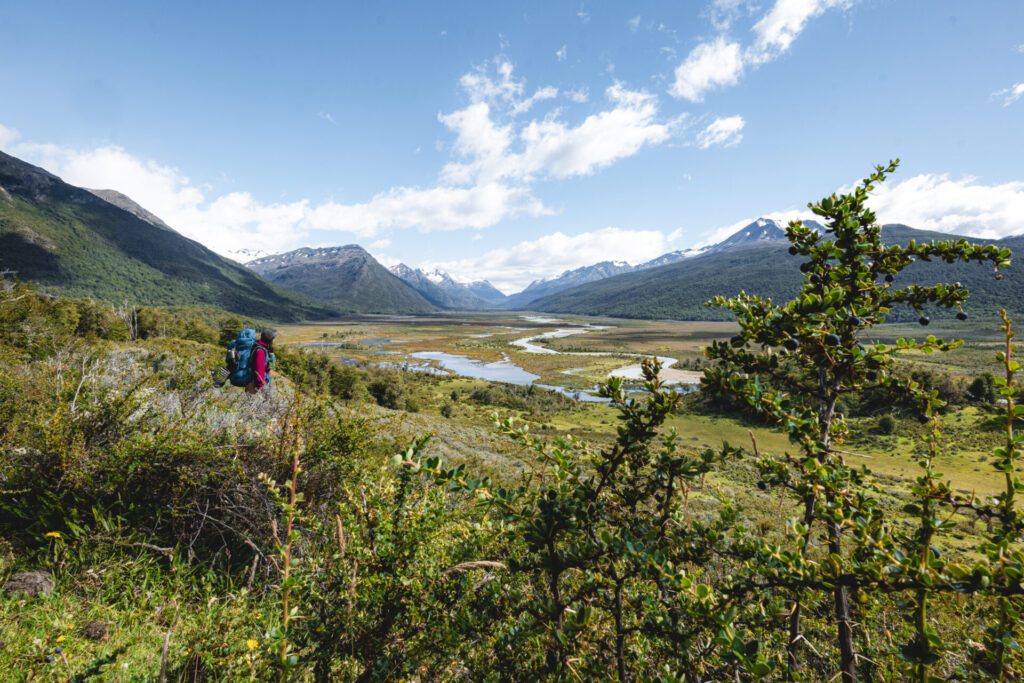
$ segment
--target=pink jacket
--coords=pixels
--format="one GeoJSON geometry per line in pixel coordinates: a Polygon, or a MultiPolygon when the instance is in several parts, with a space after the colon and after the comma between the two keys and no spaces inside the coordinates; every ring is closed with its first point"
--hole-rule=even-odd
{"type": "Polygon", "coordinates": [[[267,370],[267,360],[269,356],[269,349],[261,342],[257,342],[254,349],[253,368],[253,380],[257,388],[261,388],[268,383],[267,370]]]}

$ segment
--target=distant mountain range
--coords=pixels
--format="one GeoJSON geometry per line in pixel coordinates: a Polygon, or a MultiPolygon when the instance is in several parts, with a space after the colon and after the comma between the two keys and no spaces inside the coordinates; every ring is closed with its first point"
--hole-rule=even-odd
{"type": "MultiPolygon", "coordinates": [[[[678,250],[664,254],[650,261],[633,266],[625,262],[607,261],[565,272],[556,278],[535,281],[522,291],[507,298],[501,307],[511,309],[532,307],[534,302],[542,300],[568,289],[621,275],[676,263],[694,257],[740,247],[748,247],[768,243],[785,241],[785,226],[780,222],[766,218],[759,218],[731,235],[723,241],[703,248],[678,250]]],[[[821,230],[823,226],[813,221],[804,221],[811,227],[821,230]]]]}
{"type": "Polygon", "coordinates": [[[0,151],[0,269],[14,270],[20,279],[33,281],[41,291],[76,297],[90,297],[116,303],[160,305],[204,305],[264,319],[293,320],[330,317],[337,312],[300,294],[277,288],[240,265],[175,232],[167,224],[125,196],[112,190],[88,190],[69,185],[53,174],[0,151]]]}
{"type": "MultiPolygon", "coordinates": [[[[732,296],[742,291],[779,300],[789,299],[798,291],[804,279],[799,270],[800,257],[788,254],[788,242],[775,239],[751,240],[749,226],[743,239],[730,238],[702,254],[668,265],[636,271],[567,289],[531,303],[530,308],[537,311],[654,319],[690,319],[719,320],[732,319],[726,311],[704,307],[703,303],[716,295],[732,296]]],[[[895,281],[895,286],[960,281],[971,291],[967,308],[975,318],[996,318],[1001,307],[1024,313],[1024,269],[1017,267],[1008,269],[1001,280],[995,280],[990,269],[973,263],[916,262],[903,271],[895,281]]],[[[889,244],[906,244],[912,239],[918,242],[954,240],[961,236],[913,229],[906,225],[883,225],[883,240],[889,244]]],[[[974,242],[1008,247],[1016,254],[1024,253],[1024,235],[997,240],[967,238],[974,242]]],[[[910,320],[918,318],[912,310],[895,309],[890,320],[910,320]]],[[[932,313],[938,317],[950,317],[954,314],[943,309],[932,313]]]]}
{"type": "Polygon", "coordinates": [[[494,308],[506,299],[506,296],[486,281],[479,281],[468,283],[460,283],[443,271],[437,270],[428,273],[418,269],[413,269],[404,264],[398,264],[390,268],[390,272],[412,287],[431,303],[440,308],[462,310],[482,310],[494,308]]]}
{"type": "MultiPolygon", "coordinates": [[[[607,261],[567,271],[555,278],[534,281],[520,292],[507,297],[487,281],[459,282],[449,274],[439,270],[428,272],[401,264],[386,269],[358,245],[317,249],[304,248],[283,254],[262,257],[248,262],[247,266],[274,283],[308,294],[345,311],[389,313],[422,313],[434,310],[519,310],[535,308],[538,302],[559,307],[557,295],[593,283],[616,281],[618,277],[728,251],[786,243],[783,224],[771,219],[760,218],[734,233],[721,242],[701,248],[672,251],[648,262],[633,266],[628,263],[607,261]]],[[[818,223],[808,222],[813,227],[822,229],[818,223]]]]}
{"type": "MultiPolygon", "coordinates": [[[[291,320],[332,317],[342,313],[424,314],[445,310],[522,310],[644,318],[725,319],[729,314],[702,306],[715,295],[731,296],[741,291],[781,299],[791,297],[800,287],[799,258],[788,254],[783,225],[761,217],[718,243],[697,249],[675,251],[638,265],[607,261],[565,272],[553,279],[534,281],[522,291],[507,297],[486,281],[462,282],[441,271],[426,272],[400,264],[388,270],[358,245],[314,249],[308,248],[252,260],[244,267],[218,255],[184,236],[128,197],[113,190],[88,190],[71,186],[50,173],[0,152],[0,269],[12,270],[44,291],[71,296],[87,296],[111,302],[158,305],[207,305],[260,318],[291,320]]],[[[1024,268],[1010,268],[998,282],[989,271],[974,264],[919,262],[904,271],[895,284],[960,281],[971,290],[968,309],[977,317],[994,318],[1001,306],[1024,314],[1024,268]]],[[[917,230],[901,224],[883,227],[883,239],[890,244],[955,239],[959,236],[917,230]]],[[[1024,235],[997,240],[971,239],[1024,253],[1024,235]]],[[[916,317],[911,311],[896,311],[893,319],[916,317]]]]}
{"type": "Polygon", "coordinates": [[[340,247],[318,248],[303,248],[282,254],[264,257],[248,262],[246,266],[271,282],[313,296],[347,313],[383,313],[400,314],[433,312],[438,308],[407,283],[387,270],[359,245],[352,244],[340,247]]]}

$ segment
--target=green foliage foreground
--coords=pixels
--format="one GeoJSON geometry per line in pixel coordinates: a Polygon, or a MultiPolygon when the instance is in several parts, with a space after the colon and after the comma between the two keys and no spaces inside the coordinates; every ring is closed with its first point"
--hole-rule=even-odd
{"type": "Polygon", "coordinates": [[[894,370],[894,359],[905,351],[940,352],[957,344],[932,338],[866,346],[858,338],[898,305],[958,307],[968,295],[959,285],[894,287],[891,278],[915,259],[979,261],[1004,269],[1010,253],[961,241],[882,247],[866,198],[896,165],[891,163],[847,195],[827,197],[812,208],[827,224],[822,235],[793,222],[787,232],[806,278],[800,296],[783,304],[744,295],[712,302],[737,316],[741,332],[728,343],[712,345],[702,391],[744,404],[790,436],[791,450],[778,458],[760,454],[757,447],[694,451],[664,421],[680,409],[680,397],[659,383],[657,362],[644,362],[645,394],[628,394],[614,378],[603,390],[620,412],[615,441],[602,449],[570,436],[545,442],[505,419],[498,428],[535,460],[530,477],[497,483],[430,455],[430,435],[405,441],[393,421],[354,412],[331,399],[352,393],[355,380],[340,370],[283,354],[278,396],[253,400],[239,393],[211,391],[206,376],[218,350],[196,342],[120,339],[109,334],[92,343],[77,343],[64,304],[9,285],[0,296],[0,503],[0,579],[25,568],[46,568],[58,584],[50,596],[0,596],[0,669],[25,679],[116,680],[795,680],[1020,680],[1024,663],[1018,643],[1024,572],[1017,473],[1023,439],[1015,430],[1019,399],[1010,320],[1004,320],[1003,374],[989,389],[1005,401],[1005,440],[991,462],[1006,488],[990,500],[959,493],[941,474],[943,443],[935,417],[940,398],[894,370]],[[917,403],[931,425],[918,476],[906,491],[882,490],[868,469],[848,464],[843,399],[881,388],[917,403]],[[986,520],[989,528],[973,552],[951,553],[943,539],[964,513],[986,520]],[[759,470],[758,490],[742,498],[709,480],[747,461],[759,470]],[[107,641],[88,641],[77,629],[90,617],[114,624],[107,641]]]}

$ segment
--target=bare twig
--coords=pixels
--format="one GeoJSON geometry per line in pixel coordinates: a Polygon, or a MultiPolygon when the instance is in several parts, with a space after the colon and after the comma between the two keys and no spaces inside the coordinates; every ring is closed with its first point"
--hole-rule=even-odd
{"type": "Polygon", "coordinates": [[[167,683],[167,662],[171,629],[169,628],[165,634],[161,655],[160,678],[160,683],[167,683]]]}
{"type": "Polygon", "coordinates": [[[506,565],[500,562],[483,560],[467,562],[458,564],[443,571],[442,574],[446,576],[456,573],[463,573],[475,569],[506,569],[506,565]]]}

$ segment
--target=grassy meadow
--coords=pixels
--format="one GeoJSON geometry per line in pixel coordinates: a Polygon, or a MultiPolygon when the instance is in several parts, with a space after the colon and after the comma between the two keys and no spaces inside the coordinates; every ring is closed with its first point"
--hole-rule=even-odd
{"type": "MultiPolygon", "coordinates": [[[[698,373],[705,365],[702,347],[735,334],[734,324],[488,314],[434,316],[364,316],[281,327],[275,398],[253,401],[236,389],[212,389],[208,373],[222,358],[217,342],[92,337],[60,356],[45,350],[45,334],[5,341],[4,415],[10,423],[0,433],[9,464],[35,476],[33,481],[9,469],[3,483],[7,528],[18,533],[0,541],[0,579],[18,570],[46,567],[57,589],[39,597],[0,595],[1,680],[323,680],[300,661],[287,677],[280,673],[282,644],[299,653],[313,648],[321,634],[362,624],[341,640],[354,650],[338,653],[333,675],[343,680],[451,680],[472,663],[472,653],[417,666],[407,653],[430,651],[434,639],[459,638],[450,616],[430,615],[419,601],[443,601],[452,585],[446,574],[424,584],[425,567],[460,566],[494,552],[469,499],[444,497],[428,488],[410,488],[413,501],[401,525],[390,527],[403,480],[388,463],[423,434],[433,434],[426,453],[507,486],[532,486],[538,476],[537,453],[496,430],[495,416],[512,418],[546,440],[573,434],[598,448],[613,449],[622,420],[618,409],[534,387],[503,385],[452,374],[403,371],[393,365],[427,363],[409,354],[438,350],[487,363],[507,361],[539,377],[535,382],[577,390],[593,389],[613,371],[650,354],[676,359],[675,368],[698,373]],[[258,478],[266,474],[281,483],[294,477],[287,458],[300,447],[305,455],[299,480],[305,496],[295,546],[296,557],[319,557],[316,571],[296,560],[297,621],[288,626],[280,604],[279,573],[285,546],[278,541],[287,505],[258,478]],[[595,326],[584,333],[537,342],[560,353],[528,353],[511,342],[575,325],[595,326]],[[386,408],[380,389],[396,388],[400,395],[386,408]],[[94,621],[109,629],[101,638],[85,635],[94,621]],[[378,635],[372,627],[389,619],[389,635],[378,635]],[[315,555],[340,541],[341,554],[315,555]]],[[[727,498],[742,509],[746,526],[768,538],[780,538],[784,519],[800,514],[790,499],[759,489],[754,454],[783,454],[793,448],[784,435],[749,416],[709,409],[698,393],[688,393],[668,421],[685,453],[720,448],[724,440],[748,454],[707,473],[686,489],[686,514],[711,519],[727,498]]],[[[882,433],[877,415],[852,416],[850,438],[839,447],[849,463],[869,468],[881,504],[899,523],[922,453],[926,428],[911,414],[896,415],[893,433],[882,433]]],[[[939,416],[944,439],[937,464],[958,493],[996,494],[1002,481],[989,465],[1001,428],[990,406],[959,405],[939,416]]],[[[979,326],[934,326],[928,333],[966,336],[965,346],[941,355],[909,354],[902,363],[947,375],[962,386],[984,371],[994,371],[998,335],[979,326]]],[[[974,558],[985,525],[971,514],[955,514],[952,529],[934,544],[953,557],[974,558]]],[[[919,326],[884,326],[871,332],[881,341],[921,334],[919,326]]],[[[44,325],[41,309],[28,312],[20,324],[44,325]]],[[[463,579],[470,589],[480,577],[478,572],[463,579]]],[[[956,611],[956,603],[941,602],[940,610],[956,611]]]]}

